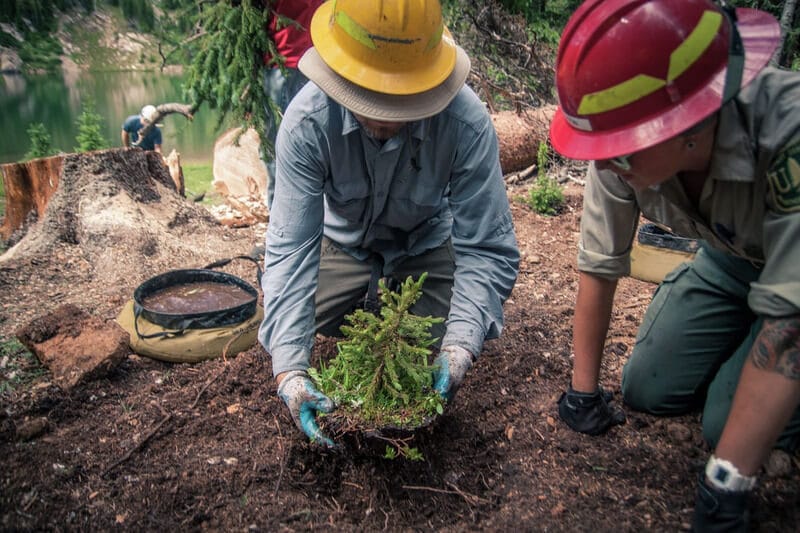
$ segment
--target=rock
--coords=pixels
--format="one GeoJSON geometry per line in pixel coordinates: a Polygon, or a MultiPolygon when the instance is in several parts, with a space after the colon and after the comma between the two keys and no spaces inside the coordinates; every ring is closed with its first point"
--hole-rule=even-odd
{"type": "Polygon", "coordinates": [[[771,452],[771,453],[764,466],[767,477],[776,478],[785,477],[789,475],[792,469],[792,458],[788,453],[782,450],[776,449],[771,452]]]}
{"type": "Polygon", "coordinates": [[[679,442],[685,442],[690,441],[692,437],[692,433],[690,429],[683,424],[677,423],[670,423],[667,427],[667,431],[671,438],[679,442]]]}
{"type": "Polygon", "coordinates": [[[54,382],[64,390],[70,390],[80,383],[105,376],[123,360],[129,352],[129,335],[114,322],[104,322],[71,304],[61,306],[18,329],[16,335],[22,344],[38,357],[40,362],[50,370],[54,382]]]}
{"type": "Polygon", "coordinates": [[[29,441],[43,434],[48,428],[48,421],[46,417],[39,417],[22,422],[16,429],[16,436],[19,441],[29,441]]]}
{"type": "Polygon", "coordinates": [[[8,48],[0,47],[0,73],[16,74],[21,72],[21,68],[23,63],[19,55],[15,50],[8,48]]]}

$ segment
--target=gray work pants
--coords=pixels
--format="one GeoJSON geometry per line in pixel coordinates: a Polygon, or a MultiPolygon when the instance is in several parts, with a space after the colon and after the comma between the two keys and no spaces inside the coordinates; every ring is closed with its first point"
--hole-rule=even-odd
{"type": "MultiPolygon", "coordinates": [[[[760,271],[749,262],[703,245],[692,263],[684,263],[668,275],[657,289],[641,324],[633,352],[623,371],[622,390],[625,402],[635,409],[659,415],[683,414],[703,405],[703,436],[710,445],[716,446],[725,424],[744,363],[763,322],[748,308],[747,299],[751,282],[757,280],[760,271]]],[[[797,410],[778,441],[778,447],[793,451],[800,445],[800,409],[797,410]]]]}
{"type": "MultiPolygon", "coordinates": [[[[344,316],[352,312],[363,303],[370,281],[373,265],[367,261],[361,261],[344,252],[330,239],[323,237],[318,286],[315,299],[316,305],[316,328],[319,333],[330,336],[341,336],[339,328],[344,322],[344,316]]],[[[398,265],[391,274],[392,278],[402,282],[410,275],[416,280],[423,272],[429,273],[422,288],[423,294],[410,310],[416,315],[447,318],[454,280],[455,262],[451,241],[449,240],[442,245],[419,256],[410,257],[398,265]]],[[[445,330],[445,323],[433,325],[431,332],[433,336],[441,339],[445,330]]]]}

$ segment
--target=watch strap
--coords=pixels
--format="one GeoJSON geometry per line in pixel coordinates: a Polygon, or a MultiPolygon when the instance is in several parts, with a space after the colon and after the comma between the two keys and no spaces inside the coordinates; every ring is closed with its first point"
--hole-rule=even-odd
{"type": "Polygon", "coordinates": [[[755,476],[742,476],[736,466],[728,460],[721,459],[712,454],[707,464],[705,471],[707,481],[713,486],[721,490],[732,492],[750,491],[754,486],[757,480],[755,476]]]}

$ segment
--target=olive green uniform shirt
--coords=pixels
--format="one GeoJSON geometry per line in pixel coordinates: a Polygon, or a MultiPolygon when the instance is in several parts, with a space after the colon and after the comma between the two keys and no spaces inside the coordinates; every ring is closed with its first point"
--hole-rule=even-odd
{"type": "Polygon", "coordinates": [[[712,246],[738,257],[746,258],[762,269],[759,279],[751,285],[748,304],[755,313],[765,316],[788,316],[800,313],[800,73],[768,68],[720,110],[714,148],[709,173],[700,197],[698,210],[693,207],[677,177],[673,177],[656,187],[637,192],[610,170],[599,171],[593,163],[589,167],[585,192],[578,260],[579,270],[614,279],[630,274],[630,253],[640,215],[668,227],[677,235],[704,240],[712,246]]]}

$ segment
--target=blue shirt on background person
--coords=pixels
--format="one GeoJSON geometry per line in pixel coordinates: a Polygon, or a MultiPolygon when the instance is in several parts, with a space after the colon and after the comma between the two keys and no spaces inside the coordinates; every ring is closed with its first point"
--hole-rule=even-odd
{"type": "Polygon", "coordinates": [[[144,106],[139,115],[132,115],[127,117],[122,126],[121,137],[122,143],[125,148],[133,145],[146,150],[155,151],[161,154],[162,134],[160,129],[157,125],[153,127],[143,139],[139,142],[139,131],[152,122],[158,112],[155,107],[151,105],[144,106]]]}

